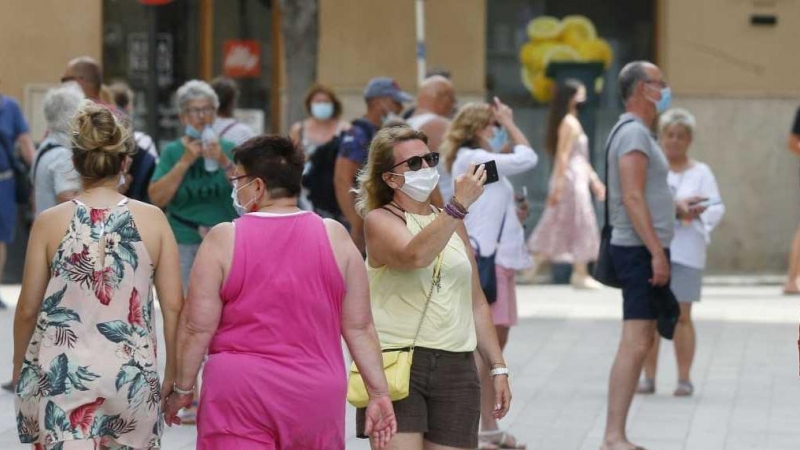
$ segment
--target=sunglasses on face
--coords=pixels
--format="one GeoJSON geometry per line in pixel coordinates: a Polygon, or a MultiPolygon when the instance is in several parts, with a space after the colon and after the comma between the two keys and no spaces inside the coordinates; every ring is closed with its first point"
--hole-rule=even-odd
{"type": "Polygon", "coordinates": [[[61,84],[62,83],[64,83],[72,81],[82,80],[82,77],[72,76],[65,76],[60,79],[61,84]]]}
{"type": "Polygon", "coordinates": [[[439,164],[440,156],[438,152],[431,152],[421,156],[414,156],[395,165],[391,168],[393,169],[403,164],[407,163],[410,170],[413,171],[419,170],[422,166],[423,161],[427,162],[428,167],[435,167],[439,164]]]}

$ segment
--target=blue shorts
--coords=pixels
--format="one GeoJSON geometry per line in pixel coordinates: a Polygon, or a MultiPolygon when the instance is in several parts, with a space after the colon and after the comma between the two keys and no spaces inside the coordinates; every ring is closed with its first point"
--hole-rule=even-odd
{"type": "MultiPolygon", "coordinates": [[[[652,256],[645,246],[627,247],[611,245],[611,254],[615,270],[619,279],[622,283],[623,305],[623,319],[657,320],[659,316],[659,305],[669,290],[669,283],[663,287],[653,287],[649,281],[652,277],[652,256]]],[[[664,250],[669,261],[670,255],[669,248],[664,250]]]]}
{"type": "Polygon", "coordinates": [[[13,178],[4,181],[0,181],[0,242],[9,243],[13,241],[15,231],[17,223],[17,207],[15,191],[15,183],[13,178]]]}

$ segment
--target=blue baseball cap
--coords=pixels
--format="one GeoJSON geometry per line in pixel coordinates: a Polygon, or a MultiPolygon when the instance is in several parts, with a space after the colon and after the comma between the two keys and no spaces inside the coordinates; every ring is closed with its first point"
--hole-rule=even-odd
{"type": "Polygon", "coordinates": [[[366,100],[378,97],[390,97],[394,100],[401,103],[407,103],[412,100],[412,96],[406,92],[402,90],[396,81],[387,77],[378,77],[370,80],[367,85],[364,91],[364,99],[366,100]]]}

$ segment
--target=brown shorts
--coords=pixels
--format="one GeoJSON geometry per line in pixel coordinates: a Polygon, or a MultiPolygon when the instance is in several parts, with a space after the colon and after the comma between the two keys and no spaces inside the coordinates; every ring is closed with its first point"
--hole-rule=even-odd
{"type": "MultiPolygon", "coordinates": [[[[393,403],[398,425],[398,433],[422,433],[425,440],[439,445],[462,448],[476,448],[478,444],[477,436],[480,417],[480,383],[472,352],[458,353],[416,347],[414,354],[411,372],[409,397],[393,403]]],[[[358,437],[364,438],[365,408],[358,408],[356,416],[356,428],[358,437]]]]}

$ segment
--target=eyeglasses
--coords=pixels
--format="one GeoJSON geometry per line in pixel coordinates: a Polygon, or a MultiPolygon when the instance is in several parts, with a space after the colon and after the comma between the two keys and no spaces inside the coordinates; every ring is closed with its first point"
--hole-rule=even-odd
{"type": "Polygon", "coordinates": [[[186,114],[193,117],[200,117],[210,115],[214,113],[215,109],[209,106],[210,107],[196,108],[187,108],[186,114]]]}
{"type": "Polygon", "coordinates": [[[422,166],[422,162],[425,161],[429,167],[435,167],[438,165],[440,158],[440,154],[437,152],[431,152],[421,156],[414,156],[395,165],[391,167],[393,169],[403,164],[407,163],[410,170],[413,171],[419,170],[422,166]]]}
{"type": "Polygon", "coordinates": [[[236,182],[241,179],[250,177],[250,175],[246,174],[243,175],[235,176],[228,177],[231,183],[236,182]]]}
{"type": "Polygon", "coordinates": [[[84,78],[77,76],[65,76],[60,79],[61,84],[62,83],[64,83],[72,81],[82,80],[84,78]]]}
{"type": "Polygon", "coordinates": [[[659,85],[661,88],[664,88],[668,86],[667,82],[663,80],[657,81],[659,80],[645,80],[644,83],[648,83],[655,84],[659,85]]]}

